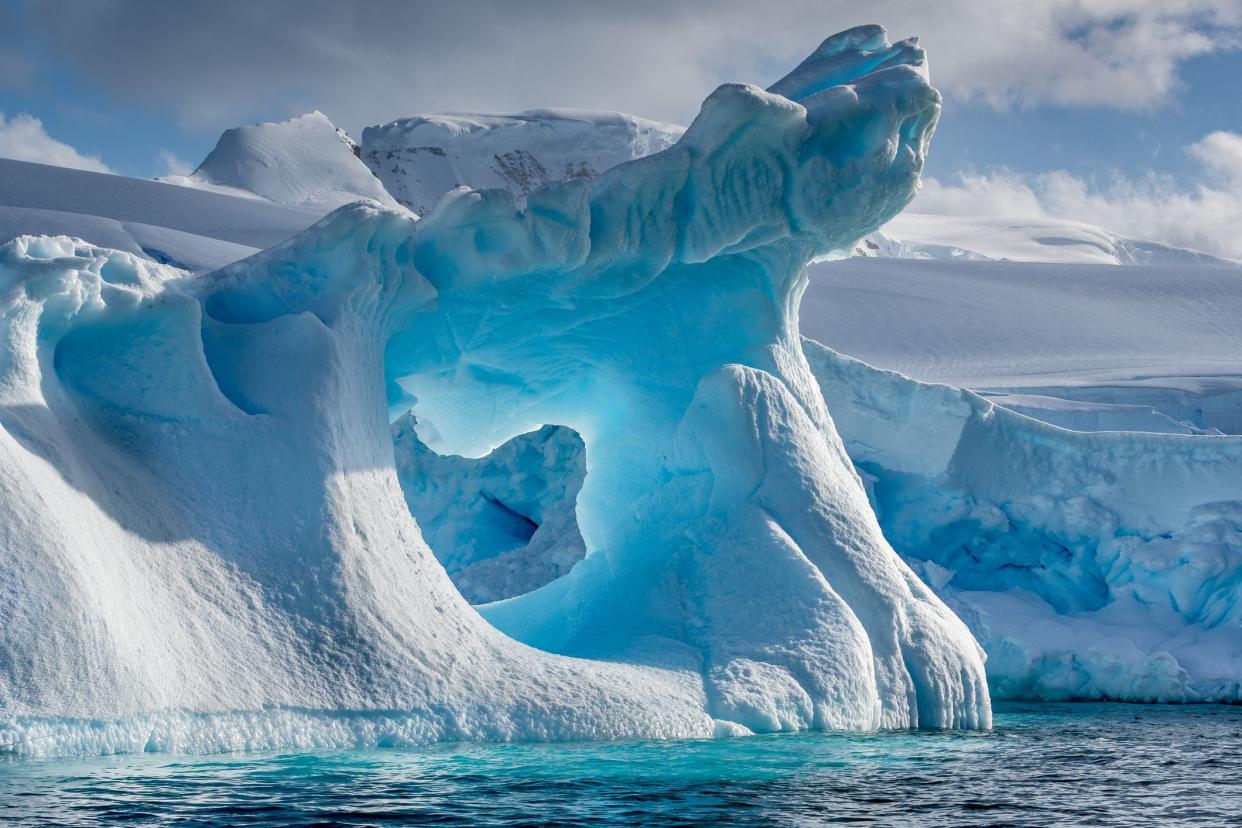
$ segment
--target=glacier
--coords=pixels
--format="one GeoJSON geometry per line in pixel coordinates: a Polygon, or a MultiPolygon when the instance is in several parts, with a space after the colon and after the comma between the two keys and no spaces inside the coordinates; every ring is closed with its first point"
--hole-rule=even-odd
{"type": "Polygon", "coordinates": [[[867,482],[869,494],[888,540],[965,620],[988,652],[987,670],[995,694],[1004,698],[1095,699],[1159,702],[1242,701],[1242,436],[1107,431],[1079,432],[1036,421],[968,390],[914,381],[895,372],[879,370],[808,340],[804,347],[849,453],[867,482]]]}
{"type": "Polygon", "coordinates": [[[19,754],[411,743],[435,739],[544,739],[698,736],[809,728],[989,727],[990,707],[981,649],[963,624],[886,543],[801,349],[796,317],[808,260],[846,250],[911,200],[940,107],[916,40],[889,43],[882,28],[868,25],[834,36],[770,91],[739,83],[718,88],[674,146],[600,174],[533,189],[520,209],[507,190],[453,190],[422,219],[375,204],[346,205],[291,240],[205,276],[68,238],[21,237],[0,248],[0,490],[0,745],[19,754]],[[437,452],[481,456],[515,436],[554,423],[581,434],[587,460],[575,510],[587,555],[565,575],[532,592],[472,609],[428,548],[399,487],[389,420],[410,412],[420,439],[437,452]]]}

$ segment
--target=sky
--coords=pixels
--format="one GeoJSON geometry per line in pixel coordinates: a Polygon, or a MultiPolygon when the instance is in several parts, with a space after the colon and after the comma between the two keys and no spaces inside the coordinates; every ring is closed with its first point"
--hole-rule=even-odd
{"type": "Polygon", "coordinates": [[[692,119],[705,95],[723,81],[773,82],[831,33],[864,22],[880,22],[895,37],[919,35],[945,106],[926,169],[927,184],[913,210],[972,214],[1057,216],[1101,223],[1117,232],[1242,257],[1242,37],[1242,0],[682,0],[628,0],[624,3],[562,0],[356,0],[214,0],[210,3],[139,0],[0,0],[0,155],[144,177],[191,171],[228,127],[320,110],[357,137],[366,125],[431,111],[505,111],[552,106],[617,110],[683,124],[692,119]]]}

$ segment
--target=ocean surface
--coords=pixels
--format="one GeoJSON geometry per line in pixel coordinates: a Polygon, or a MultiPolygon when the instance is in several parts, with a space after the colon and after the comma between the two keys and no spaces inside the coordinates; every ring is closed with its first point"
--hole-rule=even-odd
{"type": "Polygon", "coordinates": [[[9,825],[627,825],[813,825],[837,821],[902,825],[1242,825],[1242,707],[1008,703],[996,705],[995,728],[986,733],[789,734],[723,740],[552,745],[448,745],[412,750],[183,756],[153,754],[50,761],[0,760],[0,824],[9,825]]]}

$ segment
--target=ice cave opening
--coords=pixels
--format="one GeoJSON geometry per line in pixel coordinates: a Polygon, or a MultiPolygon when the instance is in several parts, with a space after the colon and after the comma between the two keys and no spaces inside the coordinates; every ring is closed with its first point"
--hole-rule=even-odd
{"type": "Polygon", "coordinates": [[[522,595],[565,575],[587,552],[577,525],[576,501],[585,473],[585,445],[580,435],[569,426],[549,425],[513,438],[479,459],[437,452],[418,438],[415,418],[407,412],[392,423],[396,470],[405,500],[429,546],[465,599],[472,604],[482,604],[522,595]]]}

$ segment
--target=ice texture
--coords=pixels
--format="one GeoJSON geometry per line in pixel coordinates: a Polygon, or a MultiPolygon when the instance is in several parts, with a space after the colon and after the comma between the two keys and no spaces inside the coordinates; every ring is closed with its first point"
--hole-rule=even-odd
{"type": "Polygon", "coordinates": [[[20,238],[0,249],[0,524],[6,532],[0,563],[0,744],[22,753],[115,749],[194,749],[437,739],[538,739],[693,736],[807,728],[988,727],[991,717],[981,651],[968,630],[886,544],[801,351],[796,314],[808,260],[847,248],[897,213],[912,198],[940,104],[912,40],[890,46],[878,26],[831,37],[795,75],[797,100],[741,83],[720,87],[674,147],[599,175],[534,189],[521,211],[508,191],[452,191],[422,220],[371,204],[346,205],[292,240],[202,278],[67,238],[20,238]],[[389,418],[412,410],[420,438],[439,452],[477,456],[545,423],[567,423],[583,436],[588,462],[576,509],[588,557],[548,586],[475,612],[455,589],[407,511],[396,474],[389,418]]]}
{"type": "Polygon", "coordinates": [[[485,603],[526,593],[567,573],[586,551],[575,519],[576,499],[585,474],[585,450],[580,436],[570,428],[552,425],[514,438],[481,459],[435,453],[418,438],[414,418],[407,414],[394,422],[393,433],[397,473],[405,499],[428,544],[454,583],[470,603],[485,603]]]}
{"type": "Polygon", "coordinates": [[[879,370],[808,341],[805,348],[853,461],[863,473],[886,536],[967,621],[989,654],[988,671],[995,692],[1002,697],[1147,701],[1242,701],[1242,436],[1123,432],[1081,433],[1036,421],[963,389],[917,382],[894,372],[879,370]]]}

